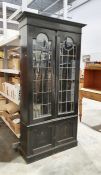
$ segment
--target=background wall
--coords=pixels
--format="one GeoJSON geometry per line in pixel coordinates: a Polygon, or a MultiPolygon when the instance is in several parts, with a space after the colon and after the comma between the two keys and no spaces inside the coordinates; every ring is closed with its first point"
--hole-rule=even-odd
{"type": "MultiPolygon", "coordinates": [[[[87,24],[87,26],[83,28],[82,33],[82,44],[81,53],[81,57],[82,59],[82,55],[91,55],[91,60],[94,60],[101,61],[101,0],[90,0],[90,1],[83,5],[75,9],[70,12],[69,11],[69,16],[71,16],[73,21],[75,21],[87,24]]],[[[83,66],[83,64],[80,65],[83,66]]]]}

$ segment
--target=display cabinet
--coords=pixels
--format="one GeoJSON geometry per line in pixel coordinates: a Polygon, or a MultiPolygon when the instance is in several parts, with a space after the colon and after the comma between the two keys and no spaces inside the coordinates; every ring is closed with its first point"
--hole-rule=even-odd
{"type": "Polygon", "coordinates": [[[53,154],[60,151],[73,147],[77,145],[77,129],[78,107],[78,97],[79,75],[80,56],[81,34],[81,28],[85,25],[53,18],[25,12],[18,17],[20,31],[21,59],[20,75],[21,81],[21,122],[21,128],[20,149],[22,154],[28,163],[53,154]]]}

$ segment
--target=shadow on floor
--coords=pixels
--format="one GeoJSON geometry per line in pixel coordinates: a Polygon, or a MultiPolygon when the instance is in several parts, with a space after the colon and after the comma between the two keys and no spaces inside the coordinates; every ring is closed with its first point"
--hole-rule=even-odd
{"type": "Polygon", "coordinates": [[[19,153],[14,150],[12,146],[12,144],[19,141],[9,128],[3,123],[5,122],[0,121],[0,162],[9,162],[13,160],[19,156],[19,153]]]}
{"type": "Polygon", "coordinates": [[[91,127],[93,129],[97,131],[101,132],[101,124],[99,125],[98,125],[91,127]]]}
{"type": "Polygon", "coordinates": [[[95,130],[99,132],[101,132],[101,124],[93,126],[90,125],[84,122],[82,122],[82,123],[90,128],[95,130]]]}

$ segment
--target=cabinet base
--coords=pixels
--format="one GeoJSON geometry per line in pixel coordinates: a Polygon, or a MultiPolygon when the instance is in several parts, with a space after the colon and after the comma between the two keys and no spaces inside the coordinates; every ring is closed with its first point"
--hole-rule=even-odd
{"type": "Polygon", "coordinates": [[[21,149],[20,152],[26,162],[27,163],[31,163],[35,161],[37,161],[41,159],[55,154],[55,153],[62,152],[63,151],[74,147],[78,145],[76,144],[79,143],[75,140],[69,143],[65,144],[55,147],[54,148],[47,151],[45,151],[39,154],[35,154],[28,156],[25,155],[21,149]]]}

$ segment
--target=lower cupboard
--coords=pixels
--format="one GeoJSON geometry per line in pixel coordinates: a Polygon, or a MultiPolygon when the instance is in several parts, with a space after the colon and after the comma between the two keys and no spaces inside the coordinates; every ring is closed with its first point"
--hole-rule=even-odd
{"type": "Polygon", "coordinates": [[[21,143],[21,147],[23,148],[24,152],[21,150],[22,154],[24,153],[24,155],[27,162],[31,162],[33,159],[33,161],[43,157],[45,157],[65,149],[73,147],[77,145],[77,137],[76,139],[77,131],[76,123],[77,121],[77,116],[69,118],[52,120],[42,123],[37,124],[29,126],[26,127],[25,125],[21,124],[21,131],[22,133],[21,138],[22,142],[21,143]],[[31,140],[30,144],[29,144],[29,140],[31,140]],[[24,132],[24,136],[23,134],[24,132]],[[31,139],[32,137],[32,141],[31,139]],[[27,142],[28,144],[26,144],[27,142]]]}

